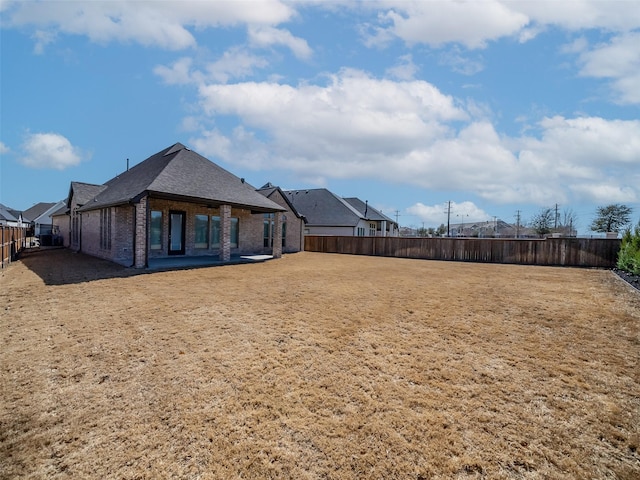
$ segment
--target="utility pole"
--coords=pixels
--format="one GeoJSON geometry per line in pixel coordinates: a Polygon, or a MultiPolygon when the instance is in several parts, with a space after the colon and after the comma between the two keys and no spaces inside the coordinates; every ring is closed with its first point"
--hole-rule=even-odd
{"type": "Polygon", "coordinates": [[[555,207],[555,214],[554,229],[557,229],[558,223],[558,219],[559,215],[558,210],[558,205],[556,202],[555,207]]]}
{"type": "Polygon", "coordinates": [[[520,210],[517,210],[516,219],[516,238],[519,238],[520,222],[520,210]]]}
{"type": "Polygon", "coordinates": [[[450,221],[451,205],[451,201],[448,201],[447,206],[447,237],[450,237],[450,221]]]}

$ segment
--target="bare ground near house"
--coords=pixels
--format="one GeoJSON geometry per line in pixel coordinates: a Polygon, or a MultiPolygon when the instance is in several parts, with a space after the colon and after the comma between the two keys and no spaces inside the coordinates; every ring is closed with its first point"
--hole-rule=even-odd
{"type": "Polygon", "coordinates": [[[640,478],[640,294],[610,271],[600,270],[440,262],[311,253],[300,253],[264,263],[149,273],[142,273],[62,249],[29,253],[0,273],[1,327],[0,478],[237,479],[241,478],[362,479],[492,478],[511,479],[640,478]]]}

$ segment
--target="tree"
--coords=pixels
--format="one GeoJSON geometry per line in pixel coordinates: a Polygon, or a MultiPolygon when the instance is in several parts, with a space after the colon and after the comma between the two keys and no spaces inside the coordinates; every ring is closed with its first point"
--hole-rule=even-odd
{"type": "Polygon", "coordinates": [[[555,214],[553,209],[549,208],[542,208],[532,219],[530,225],[538,235],[543,236],[551,232],[555,219],[555,214]]]}
{"type": "Polygon", "coordinates": [[[619,232],[622,228],[630,223],[630,218],[632,211],[631,207],[621,204],[612,204],[610,205],[597,207],[596,216],[590,227],[592,231],[604,233],[609,232],[619,232]]]}
{"type": "Polygon", "coordinates": [[[558,231],[567,236],[573,236],[577,229],[578,225],[578,217],[576,213],[571,209],[565,209],[559,221],[558,226],[558,231]]]}
{"type": "Polygon", "coordinates": [[[440,236],[442,236],[447,233],[447,229],[445,225],[443,224],[441,224],[437,229],[435,233],[440,236]]]}
{"type": "Polygon", "coordinates": [[[640,219],[632,234],[631,228],[627,228],[623,236],[620,249],[618,255],[617,266],[622,270],[624,270],[636,275],[640,275],[640,219]]]}

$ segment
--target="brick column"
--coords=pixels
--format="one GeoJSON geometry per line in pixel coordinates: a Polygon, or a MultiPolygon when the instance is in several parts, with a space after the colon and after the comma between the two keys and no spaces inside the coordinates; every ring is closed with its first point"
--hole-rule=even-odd
{"type": "Polygon", "coordinates": [[[276,212],[275,215],[274,228],[273,237],[272,256],[275,258],[281,258],[282,254],[282,219],[283,215],[282,212],[276,212]]]}
{"type": "Polygon", "coordinates": [[[231,243],[230,238],[231,234],[230,229],[231,205],[221,205],[220,208],[221,237],[220,258],[221,261],[226,262],[230,261],[231,257],[231,243]]]}
{"type": "Polygon", "coordinates": [[[145,196],[135,205],[134,220],[135,239],[134,252],[134,268],[145,268],[147,265],[147,245],[148,241],[147,236],[147,220],[148,216],[147,207],[147,197],[145,196]]]}

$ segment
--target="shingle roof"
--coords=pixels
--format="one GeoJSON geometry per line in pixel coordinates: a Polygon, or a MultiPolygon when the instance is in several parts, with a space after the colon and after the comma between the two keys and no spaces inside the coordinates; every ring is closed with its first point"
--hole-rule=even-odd
{"type": "Polygon", "coordinates": [[[309,225],[346,226],[355,226],[362,217],[358,211],[341,198],[326,189],[322,188],[320,189],[298,190],[284,191],[289,200],[299,213],[307,218],[309,225]]]}
{"type": "Polygon", "coordinates": [[[52,218],[54,216],[64,215],[69,214],[69,209],[67,205],[65,204],[53,212],[51,214],[52,218]]]}
{"type": "Polygon", "coordinates": [[[361,213],[363,217],[369,220],[380,221],[386,221],[395,224],[396,222],[392,219],[376,209],[356,197],[352,197],[348,198],[344,198],[345,201],[355,208],[361,213]]]}
{"type": "Polygon", "coordinates": [[[80,210],[86,210],[127,203],[146,193],[152,196],[168,198],[178,198],[189,201],[217,204],[228,204],[264,212],[283,211],[284,209],[256,191],[254,187],[195,152],[190,150],[179,142],[157,153],[105,183],[105,188],[88,204],[80,210]]]}
{"type": "Polygon", "coordinates": [[[16,211],[7,207],[4,205],[0,204],[0,220],[12,221],[13,222],[18,221],[18,218],[20,214],[16,211]]]}
{"type": "Polygon", "coordinates": [[[279,192],[291,211],[299,218],[303,218],[303,215],[300,214],[295,207],[291,202],[287,195],[277,186],[275,186],[269,182],[256,191],[260,192],[259,193],[270,199],[274,193],[279,192]]]}
{"type": "Polygon", "coordinates": [[[49,203],[45,202],[41,202],[34,205],[28,209],[23,212],[23,218],[27,221],[33,221],[52,207],[56,205],[56,202],[49,203]]]}
{"type": "Polygon", "coordinates": [[[69,198],[67,200],[67,205],[71,198],[73,197],[78,205],[82,206],[93,199],[97,195],[107,187],[104,185],[99,185],[91,184],[80,182],[71,182],[69,198]]]}

